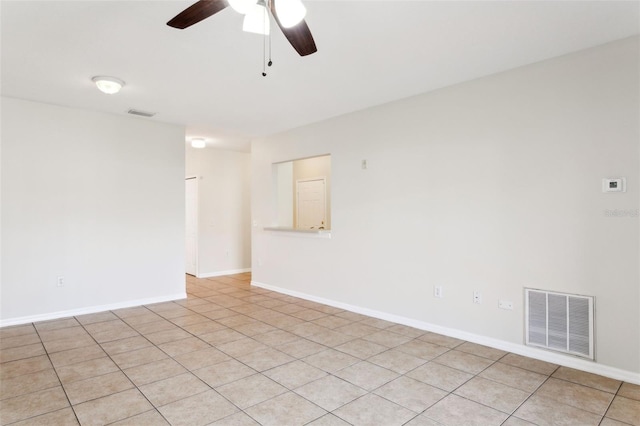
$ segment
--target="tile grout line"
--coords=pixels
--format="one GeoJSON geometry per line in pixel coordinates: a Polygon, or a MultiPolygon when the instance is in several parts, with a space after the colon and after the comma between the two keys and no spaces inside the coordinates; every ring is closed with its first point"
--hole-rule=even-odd
{"type": "MultiPolygon", "coordinates": [[[[210,346],[220,351],[238,362],[255,371],[256,371],[256,374],[259,374],[272,382],[284,387],[288,391],[284,393],[291,392],[295,392],[291,389],[290,389],[274,380],[264,374],[264,371],[258,371],[254,369],[254,368],[238,359],[234,356],[228,353],[223,350],[216,347],[216,345],[212,345],[210,346]]],[[[281,394],[272,397],[268,399],[257,403],[245,409],[242,409],[216,390],[213,386],[211,389],[213,390],[232,404],[241,412],[258,422],[258,420],[254,418],[245,410],[252,407],[263,403],[273,399],[285,393],[281,394]]],[[[241,332],[238,332],[242,334],[247,338],[249,338],[256,342],[263,344],[265,344],[256,340],[251,336],[246,335],[241,332]]],[[[298,361],[303,361],[299,359],[294,359],[285,364],[281,364],[284,365],[298,361]]],[[[244,379],[239,379],[228,383],[220,386],[224,386],[244,379]]],[[[270,325],[259,320],[255,320],[263,324],[270,325]]],[[[285,331],[280,328],[276,327],[276,331],[280,330],[285,331]]],[[[312,403],[317,406],[317,404],[307,400],[308,402],[312,403]]],[[[281,365],[270,368],[272,369],[281,366],[281,365]]],[[[267,345],[270,349],[274,349],[271,346],[267,345]]],[[[233,310],[233,306],[228,309],[233,310]]],[[[305,338],[301,337],[300,338],[307,340],[305,338]]],[[[210,320],[216,322],[216,320],[210,320]]],[[[232,327],[226,327],[232,329],[232,327]]],[[[238,331],[235,328],[234,331],[238,331]]],[[[323,409],[323,411],[328,411],[326,410],[323,409]]],[[[246,297],[251,297],[250,295],[246,297]]],[[[241,313],[240,313],[242,315],[246,315],[241,313]]],[[[318,407],[322,409],[319,405],[318,407]]],[[[229,296],[232,297],[234,296],[229,296]]],[[[233,311],[236,312],[238,311],[233,311]]],[[[267,371],[269,370],[264,370],[267,371]]],[[[316,419],[312,420],[313,421],[316,419]]]]}
{"type": "MultiPolygon", "coordinates": [[[[286,386],[275,381],[269,377],[264,374],[264,371],[258,371],[258,374],[261,374],[262,376],[287,389],[287,392],[272,397],[264,401],[255,404],[246,408],[248,409],[252,407],[266,402],[284,394],[290,392],[298,396],[303,398],[303,399],[324,411],[326,413],[321,416],[308,422],[309,423],[314,421],[328,414],[331,414],[338,417],[346,422],[346,421],[332,412],[334,411],[329,411],[318,405],[314,402],[309,400],[303,396],[299,394],[293,389],[289,388],[286,386]]],[[[295,359],[287,363],[276,366],[271,369],[284,365],[298,361],[302,362],[314,368],[318,368],[309,364],[302,359],[295,359]]],[[[305,320],[286,313],[282,313],[282,314],[304,320],[304,323],[312,323],[316,319],[309,320],[305,320]]],[[[332,350],[337,350],[337,349],[325,345],[321,343],[315,342],[319,344],[325,348],[323,351],[329,350],[334,349],[332,350]]],[[[331,373],[325,371],[328,376],[332,376],[344,381],[342,378],[338,377],[331,373]]],[[[307,337],[297,335],[299,339],[310,341],[307,337]]],[[[259,421],[254,418],[244,409],[240,411],[242,411],[247,415],[253,419],[259,421]]],[[[327,376],[322,376],[324,377],[320,378],[308,383],[311,383],[315,381],[320,380],[327,376]]],[[[284,331],[288,331],[278,327],[277,330],[284,331]]],[[[372,393],[365,390],[364,388],[363,391],[368,392],[364,396],[372,393]]],[[[354,338],[348,341],[356,340],[358,338],[354,338]]],[[[365,361],[358,358],[360,362],[365,361]]],[[[229,308],[233,311],[233,306],[229,308]]],[[[324,317],[332,315],[330,313],[324,317]]],[[[331,331],[334,330],[324,327],[331,331]]],[[[246,337],[252,338],[252,336],[248,336],[246,337]]],[[[352,385],[359,387],[353,383],[352,385]]],[[[247,365],[250,369],[252,367],[247,365]]],[[[389,351],[392,348],[388,348],[389,351]]],[[[233,358],[237,360],[238,359],[234,357],[233,358]]],[[[226,355],[233,356],[228,354],[226,355]]],[[[239,362],[243,362],[241,361],[238,360],[239,362]]],[[[256,320],[260,322],[260,320],[256,320]]],[[[356,398],[356,400],[358,399],[360,398],[356,398]]],[[[251,296],[246,296],[249,297],[251,296]]],[[[261,343],[263,342],[258,342],[261,343]]],[[[351,354],[346,354],[349,355],[351,354]]],[[[347,368],[349,367],[344,367],[347,368]]],[[[264,370],[267,371],[269,370],[264,370]]]]}
{"type": "Polygon", "coordinates": [[[518,406],[509,417],[514,417],[520,420],[529,421],[516,416],[515,415],[515,414],[526,402],[530,400],[543,385],[549,381],[549,380],[552,376],[559,368],[559,366],[557,366],[546,378],[543,382],[538,385],[535,390],[533,390],[527,398],[520,404],[518,406]]]}
{"type": "MultiPolygon", "coordinates": [[[[91,337],[94,341],[101,349],[111,361],[118,369],[127,379],[142,396],[153,406],[146,396],[139,390],[136,384],[135,384],[115,361],[112,357],[104,348],[95,338],[87,329],[86,331],[85,325],[76,317],[74,317],[83,328],[91,337]]],[[[79,419],[75,412],[75,408],[72,404],[72,409],[73,409],[79,424],[82,426],[82,424],[79,419]]],[[[91,400],[85,401],[77,405],[83,404],[83,403],[95,400],[102,398],[103,397],[99,397],[91,400]]],[[[107,311],[114,315],[120,320],[123,320],[112,311],[107,311]]],[[[105,396],[109,396],[124,392],[126,391],[115,392],[105,396]]],[[[115,421],[125,420],[125,419],[119,419],[115,421]]],[[[93,323],[94,324],[99,323],[100,321],[93,323]]],[[[115,339],[118,340],[124,340],[122,339],[115,339]]],[[[107,320],[102,322],[106,322],[109,320],[107,320]]],[[[108,374],[110,373],[105,373],[108,374]]],[[[95,376],[98,377],[100,376],[95,376]]],[[[131,417],[126,417],[129,418],[131,417]]],[[[113,423],[115,422],[110,422],[113,423]]]]}
{"type": "Polygon", "coordinates": [[[621,381],[617,388],[615,394],[614,392],[613,397],[609,403],[604,411],[604,413],[599,424],[603,424],[602,423],[606,417],[606,415],[610,409],[613,404],[613,403],[621,389],[623,385],[623,381],[622,383],[621,381]]]}
{"type": "MultiPolygon", "coordinates": [[[[264,375],[263,372],[255,370],[254,368],[247,364],[242,362],[234,356],[228,353],[223,350],[218,348],[214,345],[199,338],[199,336],[193,334],[176,324],[175,325],[181,329],[189,333],[193,336],[206,343],[211,347],[221,352],[245,366],[256,372],[251,376],[259,374],[269,380],[281,386],[283,385],[276,382],[272,379],[264,375]]],[[[246,409],[243,409],[234,403],[230,400],[224,395],[217,391],[217,390],[194,374],[193,371],[186,366],[182,364],[178,361],[174,359],[171,355],[167,354],[168,356],[179,364],[183,366],[187,371],[195,376],[199,380],[206,384],[212,390],[231,404],[238,409],[238,412],[242,412],[248,416],[252,418],[249,413],[246,412],[246,409]]],[[[279,394],[264,401],[259,402],[247,408],[252,408],[250,407],[263,403],[283,394],[279,394]]],[[[263,343],[256,340],[251,336],[246,335],[239,331],[244,336],[258,343],[263,343]]],[[[238,379],[220,386],[224,386],[244,379],[238,379]]],[[[183,306],[185,308],[196,314],[200,314],[199,313],[188,308],[183,306]]],[[[233,310],[233,306],[227,308],[222,307],[225,309],[233,310]]],[[[225,325],[226,328],[236,330],[232,327],[229,327],[225,325]]],[[[208,320],[218,323],[216,320],[210,319],[208,320]]],[[[291,392],[291,390],[283,386],[286,390],[291,392]]],[[[183,398],[180,400],[192,397],[191,396],[183,398]]],[[[241,315],[245,315],[244,314],[233,311],[241,315]]],[[[166,320],[171,321],[164,317],[162,317],[166,320]]],[[[235,414],[231,414],[227,417],[234,415],[235,414]]],[[[255,321],[263,323],[258,320],[255,321]]],[[[289,361],[294,362],[295,360],[289,361]]],[[[233,297],[232,295],[228,297],[233,297]]],[[[205,298],[201,300],[206,300],[205,298]]],[[[232,343],[231,341],[227,343],[232,343]]],[[[251,377],[250,375],[246,377],[251,377]]],[[[180,401],[178,400],[173,402],[180,401]]],[[[194,297],[198,298],[197,296],[194,297]]],[[[161,316],[163,315],[158,314],[161,316]]],[[[161,348],[158,349],[162,350],[161,348]]],[[[246,296],[249,297],[251,296],[246,296]]],[[[212,303],[214,302],[209,302],[212,303]]],[[[220,324],[223,325],[225,324],[220,324]]],[[[195,352],[197,351],[192,351],[195,352]]],[[[190,353],[192,352],[187,352],[190,353]]]]}
{"type": "MultiPolygon", "coordinates": [[[[36,323],[31,323],[37,335],[40,340],[48,360],[51,365],[51,367],[56,375],[57,380],[58,378],[59,385],[64,393],[68,403],[74,415],[79,425],[80,423],[79,419],[71,402],[68,393],[61,380],[57,370],[50,356],[49,352],[44,343],[40,335],[40,333],[35,324],[36,323]]],[[[31,418],[36,417],[35,415],[31,418]]],[[[46,412],[42,414],[47,414],[46,412]]]]}
{"type": "MultiPolygon", "coordinates": [[[[192,375],[207,386],[209,387],[209,390],[213,390],[216,394],[220,396],[232,404],[240,410],[240,408],[238,407],[230,401],[229,401],[212,387],[198,376],[194,374],[192,370],[178,361],[174,359],[174,357],[167,353],[161,348],[157,345],[149,340],[146,336],[136,330],[140,336],[146,339],[152,346],[157,348],[168,356],[168,357],[181,366],[186,369],[187,372],[192,375]]],[[[136,388],[144,397],[150,404],[157,413],[170,425],[170,421],[164,416],[158,407],[157,407],[151,402],[143,391],[139,389],[138,385],[135,384],[129,377],[124,370],[120,369],[136,388]]],[[[179,399],[163,405],[168,405],[178,401],[209,391],[205,391],[187,396],[187,397],[179,399]]],[[[171,321],[154,311],[149,309],[147,305],[142,305],[147,309],[156,314],[161,316],[165,320],[171,322],[171,321]]],[[[195,337],[202,341],[201,339],[184,329],[176,324],[173,324],[176,326],[192,335],[192,337],[195,337]]],[[[135,366],[130,367],[132,368],[137,367],[141,365],[148,365],[156,361],[153,361],[148,363],[135,366]]],[[[165,379],[160,379],[152,382],[146,384],[156,383],[165,379]]],[[[129,418],[136,417],[134,416],[136,415],[128,417],[129,418]]],[[[209,345],[211,345],[207,342],[204,342],[209,345]]],[[[120,365],[115,364],[120,368],[120,365]]],[[[113,314],[117,316],[116,312],[113,314]]],[[[135,415],[143,414],[139,413],[135,415]]],[[[175,303],[174,301],[170,303],[175,303]]],[[[186,374],[185,372],[181,374],[186,374]]],[[[184,307],[185,309],[189,308],[184,307]]],[[[125,323],[127,322],[123,320],[125,323]]],[[[213,321],[215,320],[210,320],[213,321]]],[[[177,376],[172,376],[175,377],[177,376]]],[[[121,419],[124,420],[126,419],[121,419]]]]}
{"type": "MultiPolygon", "coordinates": [[[[354,356],[352,355],[342,351],[341,350],[334,347],[330,347],[321,343],[319,344],[325,347],[325,351],[328,350],[336,350],[351,356],[354,356]]],[[[444,355],[444,354],[449,352],[453,350],[457,347],[463,344],[461,343],[452,348],[448,347],[447,346],[447,351],[446,351],[439,355],[438,356],[444,355]]],[[[357,400],[367,395],[374,394],[372,393],[376,390],[374,388],[372,391],[368,391],[365,389],[362,390],[368,393],[365,394],[355,399],[357,400]]],[[[366,336],[363,336],[359,338],[354,336],[350,336],[350,337],[354,337],[348,341],[347,342],[356,340],[361,339],[366,336]]],[[[229,307],[224,309],[229,309],[235,311],[233,312],[238,312],[238,314],[242,315],[246,315],[233,309],[233,305],[229,307]]],[[[392,381],[398,379],[396,378],[392,380],[391,380],[388,382],[386,382],[377,387],[376,389],[378,389],[383,386],[392,381]]],[[[304,320],[303,318],[303,321],[305,322],[302,324],[314,323],[312,322],[316,319],[308,320],[304,320]]],[[[328,374],[329,375],[337,378],[341,380],[345,380],[341,378],[332,373],[327,372],[328,374]]],[[[413,337],[412,339],[404,343],[407,343],[418,340],[419,335],[418,337],[413,337]]],[[[362,359],[358,357],[355,357],[359,360],[356,364],[360,363],[361,362],[367,361],[366,359],[362,359]]],[[[366,320],[366,317],[365,319],[361,319],[357,321],[353,321],[352,324],[355,323],[359,323],[366,320]]],[[[302,318],[296,317],[294,316],[296,315],[292,315],[285,313],[282,314],[292,317],[290,316],[300,319],[302,319],[302,318]]],[[[307,337],[298,335],[298,337],[306,340],[310,340],[307,337]]],[[[389,348],[388,346],[386,351],[383,352],[391,351],[390,350],[397,348],[397,346],[395,347],[394,347],[389,348]]],[[[269,377],[264,375],[263,372],[259,371],[257,372],[268,379],[270,379],[269,377]]],[[[317,406],[322,409],[323,408],[321,407],[320,407],[312,401],[310,401],[305,398],[305,400],[306,400],[317,406]]],[[[275,396],[267,400],[263,401],[257,404],[259,404],[265,402],[278,396],[275,396]]],[[[387,327],[383,329],[377,329],[379,330],[375,332],[378,332],[386,330],[386,328],[390,328],[388,327],[387,327]]],[[[347,380],[347,383],[349,383],[359,388],[360,388],[357,384],[348,382],[347,380]]],[[[252,336],[248,336],[246,335],[244,336],[252,339],[252,340],[256,341],[252,336]]],[[[453,394],[453,393],[455,390],[456,389],[453,390],[447,394],[447,396],[453,394]]],[[[237,358],[225,352],[225,355],[226,354],[237,360],[237,358]]],[[[295,393],[296,392],[292,389],[287,388],[289,392],[293,392],[295,393]]],[[[399,377],[405,376],[408,372],[403,373],[405,374],[400,374],[399,377]]],[[[417,413],[416,416],[412,417],[412,419],[423,413],[421,412],[422,413],[417,413]]],[[[311,365],[307,363],[302,359],[298,359],[301,361],[306,363],[304,364],[311,365]]],[[[425,364],[432,361],[433,361],[433,359],[431,360],[427,360],[425,363],[425,364]]],[[[390,402],[397,405],[398,404],[393,401],[388,401],[390,402]]],[[[252,367],[243,363],[243,365],[245,365],[250,368],[252,367]]],[[[342,370],[348,368],[348,366],[341,369],[342,370]]],[[[260,320],[255,320],[262,323],[264,323],[260,320]]],[[[280,328],[277,329],[280,330],[287,331],[280,328]]],[[[493,360],[495,361],[491,364],[489,365],[492,365],[497,361],[493,360]]],[[[332,413],[334,412],[332,411],[331,411],[330,414],[337,415],[332,413]]],[[[477,376],[478,375],[473,375],[473,377],[472,378],[477,376]]],[[[227,327],[229,328],[236,329],[232,327],[231,327],[227,327]]],[[[313,333],[315,334],[309,335],[311,336],[318,333],[313,333]]],[[[402,335],[399,333],[395,333],[395,334],[402,335]]],[[[194,313],[198,314],[197,312],[193,311],[191,312],[196,312],[194,313]]],[[[329,316],[332,314],[329,314],[325,316],[329,316]]],[[[212,345],[212,347],[215,347],[215,345],[212,345]]],[[[249,415],[249,414],[245,412],[245,414],[249,415]]],[[[389,331],[393,334],[394,332],[389,331]]],[[[412,337],[410,336],[404,336],[407,337],[412,337]]],[[[223,352],[224,352],[223,350],[219,349],[220,350],[223,352]]],[[[181,328],[183,327],[179,326],[177,326],[181,328]]],[[[328,329],[329,330],[333,331],[334,330],[328,329]]],[[[488,365],[485,369],[489,367],[488,365]]],[[[231,297],[235,297],[233,296],[228,296],[231,297]]],[[[309,309],[313,309],[311,308],[306,308],[309,309]]],[[[381,368],[385,368],[386,369],[385,367],[381,367],[381,368]]],[[[391,371],[393,370],[388,370],[388,369],[386,370],[391,371]]],[[[410,370],[409,372],[412,371],[414,370],[410,370]]],[[[345,420],[341,418],[342,417],[339,417],[343,420],[345,420]]],[[[212,297],[214,296],[210,296],[208,297],[212,297]]],[[[250,297],[252,296],[248,296],[246,297],[250,297]]],[[[257,343],[261,343],[263,342],[259,342],[257,343]]],[[[294,362],[296,361],[292,361],[290,362],[294,362]]],[[[296,395],[300,395],[298,394],[296,393],[296,395]]],[[[446,396],[442,398],[444,399],[446,396]]],[[[328,410],[324,410],[324,409],[322,410],[326,411],[328,410]]],[[[422,411],[426,411],[426,409],[422,411]]],[[[437,358],[436,356],[434,359],[437,358]]],[[[240,363],[241,361],[238,360],[240,363]]],[[[188,306],[187,309],[189,309],[188,306]]],[[[424,364],[420,364],[423,365],[425,365],[424,364]]],[[[471,378],[469,379],[470,381],[471,379],[471,378]]],[[[436,403],[432,404],[435,405],[435,404],[436,403]]],[[[216,320],[211,320],[214,321],[216,320]]],[[[269,325],[271,324],[266,324],[269,325]]],[[[319,342],[314,342],[317,343],[319,342]]],[[[371,342],[374,343],[376,342],[371,342]]],[[[470,354],[473,355],[475,354],[470,354]]],[[[276,368],[278,367],[273,367],[276,368]]],[[[448,367],[451,368],[453,367],[448,367]]],[[[316,379],[319,380],[321,379],[316,379]]],[[[402,407],[405,408],[407,407],[402,407]]],[[[491,408],[493,407],[488,407],[491,408]]]]}
{"type": "MultiPolygon", "coordinates": [[[[162,415],[146,396],[138,387],[129,377],[125,372],[112,357],[104,348],[101,343],[97,341],[93,335],[87,330],[85,326],[77,317],[73,317],[100,348],[110,360],[127,379],[133,386],[149,403],[153,408],[156,411],[164,418],[162,415]]],[[[84,401],[76,405],[83,404],[90,401],[94,401],[104,397],[114,395],[128,391],[129,389],[121,391],[112,393],[111,394],[84,401]]],[[[112,311],[105,311],[111,313],[128,326],[132,328],[130,325],[115,313],[112,311]]],[[[126,417],[126,418],[116,420],[109,423],[113,423],[133,417],[137,415],[145,413],[152,410],[149,410],[142,413],[138,413],[133,416],[126,417]]],[[[73,405],[70,405],[79,424],[82,425],[78,417],[75,409],[73,405]]],[[[151,342],[144,336],[139,333],[135,329],[139,336],[145,338],[152,345],[156,346],[151,342]]],[[[107,322],[112,320],[106,320],[104,321],[99,321],[90,324],[96,324],[102,322],[107,322]]],[[[110,373],[106,373],[101,375],[93,376],[90,378],[96,377],[100,377],[110,373]]],[[[125,338],[112,340],[114,341],[127,339],[125,338]]],[[[102,343],[108,343],[107,341],[102,343]]],[[[130,336],[133,337],[138,337],[136,336],[130,336]]],[[[66,394],[66,388],[65,391],[66,394]]]]}

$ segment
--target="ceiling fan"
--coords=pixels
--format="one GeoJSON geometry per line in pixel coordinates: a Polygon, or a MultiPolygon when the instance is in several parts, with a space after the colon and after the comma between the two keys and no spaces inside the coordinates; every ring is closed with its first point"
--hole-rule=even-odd
{"type": "Polygon", "coordinates": [[[245,15],[243,30],[267,35],[269,31],[269,11],[274,18],[276,23],[290,43],[300,56],[305,56],[315,53],[317,49],[312,35],[308,26],[304,20],[306,10],[300,0],[199,0],[167,22],[168,26],[179,29],[185,29],[215,14],[229,6],[235,10],[245,15]]]}

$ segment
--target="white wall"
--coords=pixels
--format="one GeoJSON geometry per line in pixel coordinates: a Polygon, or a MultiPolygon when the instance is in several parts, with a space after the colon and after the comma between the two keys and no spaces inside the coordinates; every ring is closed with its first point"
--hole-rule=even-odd
{"type": "Polygon", "coordinates": [[[199,205],[198,212],[198,277],[214,276],[248,270],[251,268],[250,177],[250,154],[241,152],[222,150],[212,148],[196,149],[186,146],[186,176],[197,176],[199,205]]]}
{"type": "MultiPolygon", "coordinates": [[[[253,278],[256,284],[383,313],[523,352],[523,287],[529,287],[596,296],[597,364],[581,364],[593,369],[611,370],[640,383],[639,191],[639,45],[636,37],[322,122],[252,143],[252,217],[262,226],[272,221],[271,163],[328,153],[332,156],[332,239],[296,238],[255,228],[253,243],[253,278]],[[601,193],[601,178],[621,176],[628,178],[627,193],[614,195],[601,193]],[[499,298],[515,302],[514,311],[498,309],[499,298]],[[472,304],[473,290],[483,292],[484,304],[472,304]],[[629,212],[625,217],[606,217],[607,209],[629,212]],[[444,286],[444,299],[433,297],[434,285],[444,286]],[[361,170],[361,159],[368,159],[368,170],[361,170]]],[[[529,351],[543,357],[546,352],[529,351]]]]}
{"type": "Polygon", "coordinates": [[[294,186],[293,169],[294,161],[288,161],[274,165],[273,176],[275,186],[274,191],[276,198],[276,222],[271,224],[278,227],[289,228],[294,228],[294,214],[295,210],[294,195],[295,190],[294,186]]]}
{"type": "Polygon", "coordinates": [[[184,128],[135,118],[92,112],[2,97],[2,271],[0,315],[2,325],[120,306],[129,306],[143,302],[175,299],[185,296],[184,261],[184,128]],[[64,276],[64,287],[57,287],[57,276],[64,276]]]}

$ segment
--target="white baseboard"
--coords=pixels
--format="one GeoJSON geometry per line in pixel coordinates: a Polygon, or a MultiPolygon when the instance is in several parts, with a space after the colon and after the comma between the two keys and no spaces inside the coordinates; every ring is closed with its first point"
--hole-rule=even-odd
{"type": "Polygon", "coordinates": [[[230,275],[242,273],[251,272],[251,268],[244,268],[242,269],[238,269],[228,270],[216,272],[204,273],[200,273],[195,276],[198,278],[208,278],[222,276],[226,275],[230,275]]]}
{"type": "Polygon", "coordinates": [[[376,318],[456,338],[539,360],[544,361],[627,382],[640,385],[640,373],[624,370],[568,355],[548,351],[472,333],[424,322],[409,318],[361,307],[340,302],[258,282],[252,281],[251,285],[315,302],[376,318]]]}
{"type": "Polygon", "coordinates": [[[178,294],[135,300],[104,305],[100,305],[89,307],[49,313],[0,320],[0,328],[13,325],[17,325],[56,319],[82,315],[95,313],[126,308],[165,302],[177,300],[186,299],[187,297],[186,293],[178,293],[178,294]]]}

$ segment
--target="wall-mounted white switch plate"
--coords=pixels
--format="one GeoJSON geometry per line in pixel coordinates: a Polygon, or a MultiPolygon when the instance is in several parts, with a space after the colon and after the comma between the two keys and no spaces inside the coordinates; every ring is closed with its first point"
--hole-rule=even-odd
{"type": "Polygon", "coordinates": [[[443,298],[443,290],[442,286],[435,286],[434,289],[434,297],[439,298],[443,298]]]}
{"type": "Polygon", "coordinates": [[[482,302],[482,296],[481,292],[477,291],[474,291],[473,296],[473,303],[476,304],[481,304],[482,302]]]}
{"type": "Polygon", "coordinates": [[[57,287],[63,287],[64,285],[64,277],[62,276],[58,276],[57,279],[57,287]]]}

